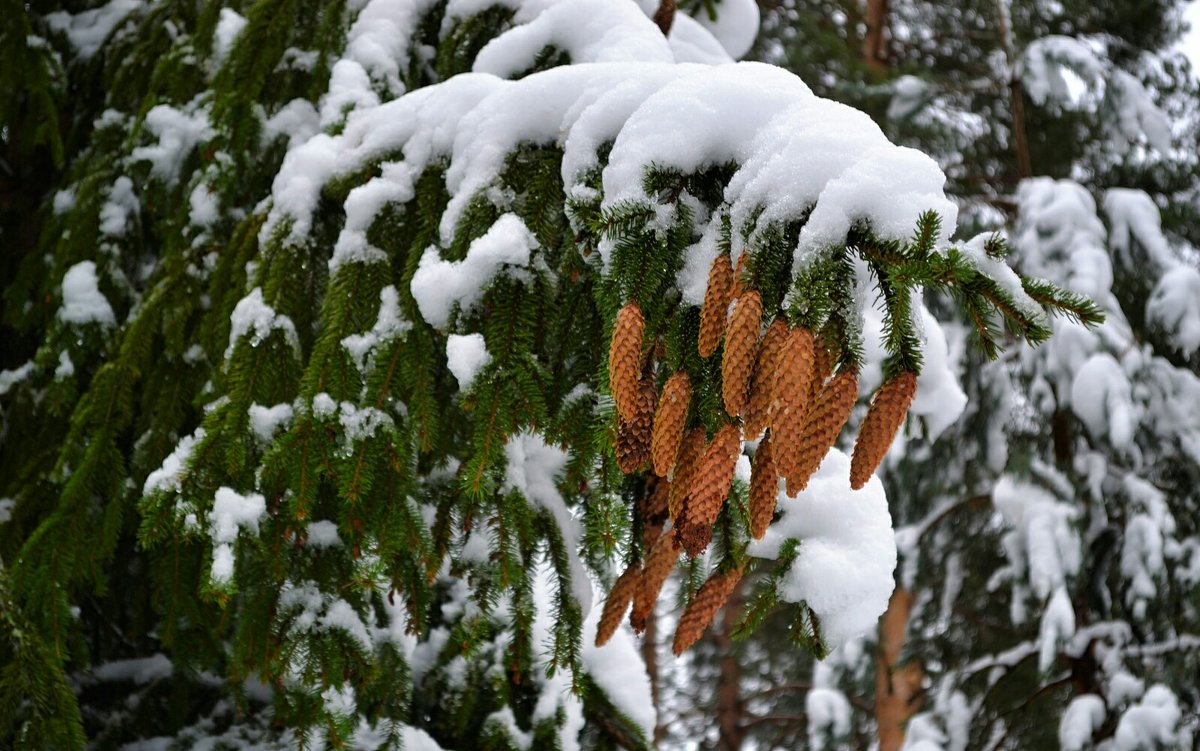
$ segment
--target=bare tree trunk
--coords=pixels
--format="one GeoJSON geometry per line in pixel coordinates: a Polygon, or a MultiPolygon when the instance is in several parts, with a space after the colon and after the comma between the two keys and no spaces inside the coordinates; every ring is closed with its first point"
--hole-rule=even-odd
{"type": "Polygon", "coordinates": [[[1012,124],[1012,136],[1019,178],[1024,179],[1032,176],[1032,172],[1023,102],[1023,86],[1020,73],[1020,67],[1017,63],[1012,34],[1008,0],[996,0],[997,12],[997,28],[1001,46],[1006,57],[1009,79],[1008,83],[1012,124]]]}
{"type": "Polygon", "coordinates": [[[718,666],[719,671],[716,695],[718,728],[719,732],[717,747],[718,751],[740,751],[744,736],[744,709],[740,693],[740,670],[733,646],[732,635],[742,609],[743,601],[740,582],[730,596],[722,609],[721,626],[714,636],[714,641],[720,654],[718,666]]]}
{"type": "Polygon", "coordinates": [[[914,597],[908,590],[898,587],[892,595],[881,625],[879,650],[876,661],[876,717],[879,739],[879,751],[898,751],[904,743],[906,722],[920,707],[923,670],[918,662],[897,665],[903,648],[908,621],[914,597]]]}
{"type": "Polygon", "coordinates": [[[653,608],[647,620],[641,647],[643,660],[645,664],[650,684],[652,704],[655,710],[656,722],[652,743],[656,749],[664,734],[665,728],[662,719],[662,712],[660,702],[660,686],[657,641],[657,613],[653,608]]]}
{"type": "Polygon", "coordinates": [[[661,0],[660,4],[653,17],[653,20],[660,29],[664,36],[668,36],[672,26],[677,4],[676,0],[661,0]]]}
{"type": "Polygon", "coordinates": [[[863,43],[863,52],[866,63],[871,69],[880,70],[885,69],[888,59],[887,48],[884,34],[887,24],[889,8],[889,0],[867,0],[866,9],[866,33],[863,43]]]}

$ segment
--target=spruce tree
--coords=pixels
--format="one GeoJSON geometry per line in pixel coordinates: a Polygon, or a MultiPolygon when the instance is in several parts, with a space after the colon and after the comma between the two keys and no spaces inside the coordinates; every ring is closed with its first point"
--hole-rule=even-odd
{"type": "Polygon", "coordinates": [[[874,368],[899,383],[918,374],[930,349],[919,299],[922,289],[956,297],[986,356],[999,354],[999,326],[1036,344],[1051,335],[1050,311],[1091,326],[1104,316],[1087,298],[1007,267],[1004,242],[951,243],[957,208],[942,193],[944,175],[927,155],[891,144],[863,113],[818,97],[790,72],[731,59],[748,49],[758,12],[734,0],[684,10],[608,0],[491,3],[425,0],[200,2],[6,3],[0,42],[0,143],[5,153],[3,369],[0,382],[0,740],[17,748],[247,746],[362,748],[645,748],[655,719],[630,632],[595,631],[628,603],[617,585],[602,607],[593,589],[631,571],[643,610],[657,598],[649,571],[671,571],[681,550],[691,575],[674,639],[679,652],[697,638],[745,574],[760,582],[747,603],[747,631],[774,612],[789,620],[795,645],[820,656],[870,627],[886,605],[896,550],[879,480],[851,491],[851,459],[829,447],[858,396],[858,375],[874,368]],[[755,378],[770,381],[764,427],[778,464],[765,466],[779,518],[750,507],[748,403],[755,378]],[[660,391],[679,373],[691,384],[675,436],[653,440],[660,391]],[[680,480],[683,449],[655,475],[652,442],[692,446],[688,484],[680,480]],[[758,359],[759,338],[773,320],[788,333],[777,359],[758,359]],[[879,314],[886,336],[868,350],[863,318],[879,314]]]}

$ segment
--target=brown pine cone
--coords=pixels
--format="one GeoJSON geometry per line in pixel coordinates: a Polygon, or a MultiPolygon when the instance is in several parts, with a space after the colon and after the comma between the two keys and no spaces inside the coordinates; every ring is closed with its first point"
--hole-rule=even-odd
{"type": "Polygon", "coordinates": [[[829,350],[819,340],[815,342],[814,376],[810,385],[810,404],[814,403],[817,397],[827,381],[831,377],[835,363],[833,356],[829,350]]]}
{"type": "Polygon", "coordinates": [[[637,471],[650,460],[650,441],[657,397],[652,377],[648,372],[643,378],[639,388],[636,403],[636,410],[632,420],[619,420],[616,450],[619,468],[627,474],[637,471]]]}
{"type": "Polygon", "coordinates": [[[664,385],[658,409],[654,419],[651,441],[651,452],[653,468],[657,474],[664,476],[669,474],[675,463],[684,436],[686,419],[692,392],[689,376],[683,371],[677,371],[669,377],[664,385]]]}
{"type": "Polygon", "coordinates": [[[680,618],[673,642],[673,653],[679,655],[699,640],[719,609],[723,606],[742,578],[742,569],[734,568],[724,572],[714,572],[701,586],[680,618]]]}
{"type": "Polygon", "coordinates": [[[619,311],[613,330],[609,354],[609,367],[610,389],[620,418],[627,421],[632,420],[637,410],[639,383],[639,370],[645,323],[639,307],[635,302],[629,302],[619,311]]]}
{"type": "Polygon", "coordinates": [[[706,448],[694,476],[685,511],[679,517],[676,538],[693,557],[700,554],[711,539],[712,528],[729,493],[741,447],[740,429],[735,425],[727,424],[720,429],[706,448]]]}
{"type": "Polygon", "coordinates": [[[771,421],[771,429],[774,439],[774,458],[779,475],[791,476],[800,459],[800,442],[809,408],[809,392],[814,370],[814,337],[808,329],[799,326],[790,331],[779,354],[771,421]]]}
{"type": "Polygon", "coordinates": [[[647,492],[641,500],[641,510],[643,537],[643,549],[650,549],[658,539],[661,534],[667,520],[668,508],[668,499],[670,492],[670,483],[666,478],[653,476],[647,481],[647,492]]]}
{"type": "Polygon", "coordinates": [[[745,407],[750,381],[758,351],[762,312],[761,295],[756,291],[749,291],[737,299],[728,322],[722,364],[722,396],[726,412],[732,417],[739,416],[745,407]]]}
{"type": "Polygon", "coordinates": [[[633,606],[630,617],[631,624],[635,631],[640,634],[645,630],[647,622],[665,582],[674,568],[679,556],[678,548],[668,536],[662,536],[646,555],[643,570],[633,594],[633,606]]]}
{"type": "Polygon", "coordinates": [[[750,281],[746,266],[749,254],[744,248],[740,255],[734,271],[733,294],[735,298],[740,296],[748,290],[750,281]]]}
{"type": "Polygon", "coordinates": [[[906,415],[915,396],[917,384],[916,373],[904,370],[885,382],[876,392],[857,436],[852,457],[850,478],[852,489],[860,489],[870,478],[883,459],[906,415]]]}
{"type": "Polygon", "coordinates": [[[809,413],[800,442],[800,457],[794,471],[786,475],[788,496],[794,496],[805,488],[812,475],[819,467],[830,448],[834,445],[856,402],[858,391],[857,370],[848,369],[840,372],[827,383],[809,413]]]}
{"type": "Polygon", "coordinates": [[[753,458],[749,499],[749,510],[750,532],[754,539],[761,539],[772,521],[776,506],[778,491],[778,477],[773,459],[771,446],[772,436],[768,433],[760,443],[753,458]]]}
{"type": "Polygon", "coordinates": [[[686,435],[680,447],[671,478],[671,487],[668,499],[668,507],[669,517],[678,524],[683,510],[687,504],[687,500],[696,471],[702,458],[705,445],[705,432],[702,426],[696,426],[686,435]]]}
{"type": "Polygon", "coordinates": [[[707,287],[701,313],[701,318],[698,342],[698,350],[701,357],[707,358],[715,352],[720,342],[721,336],[725,328],[728,310],[733,294],[734,276],[729,256],[723,253],[714,262],[710,270],[707,287]]]}
{"type": "Polygon", "coordinates": [[[768,328],[759,348],[744,416],[744,431],[747,440],[757,440],[769,424],[770,411],[776,379],[779,354],[788,335],[789,329],[782,319],[776,318],[768,328]]]}
{"type": "Polygon", "coordinates": [[[642,568],[640,564],[634,563],[629,566],[615,582],[606,599],[597,628],[595,643],[597,647],[604,646],[615,632],[629,605],[632,600],[641,576],[642,568]]]}

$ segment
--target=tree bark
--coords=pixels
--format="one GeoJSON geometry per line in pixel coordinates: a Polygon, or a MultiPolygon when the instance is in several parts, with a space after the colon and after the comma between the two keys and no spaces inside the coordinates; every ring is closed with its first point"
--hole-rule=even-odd
{"type": "Polygon", "coordinates": [[[881,70],[885,68],[888,60],[888,56],[884,32],[886,28],[889,9],[889,0],[867,0],[866,13],[866,33],[863,43],[863,52],[866,64],[874,70],[881,70]]]}
{"type": "Polygon", "coordinates": [[[742,610],[743,598],[741,593],[742,583],[738,583],[721,610],[721,625],[714,638],[720,657],[718,664],[719,673],[716,693],[718,732],[717,751],[740,751],[744,737],[744,707],[740,693],[740,671],[732,637],[737,621],[742,610]]]}
{"type": "Polygon", "coordinates": [[[1020,67],[1017,63],[1008,8],[1008,0],[996,0],[997,12],[997,29],[1001,46],[1006,57],[1009,79],[1008,83],[1012,124],[1012,136],[1019,179],[1025,179],[1032,176],[1032,171],[1023,103],[1023,86],[1020,73],[1020,67]]]}
{"type": "Polygon", "coordinates": [[[921,687],[924,675],[921,665],[915,661],[899,665],[899,657],[903,649],[907,626],[914,598],[909,590],[898,587],[892,595],[881,625],[879,649],[876,660],[876,704],[875,709],[879,740],[879,751],[898,751],[904,744],[906,723],[921,705],[921,687]]]}
{"type": "Polygon", "coordinates": [[[672,26],[677,4],[677,0],[661,0],[660,4],[653,17],[653,20],[660,29],[664,36],[668,36],[672,26]]]}

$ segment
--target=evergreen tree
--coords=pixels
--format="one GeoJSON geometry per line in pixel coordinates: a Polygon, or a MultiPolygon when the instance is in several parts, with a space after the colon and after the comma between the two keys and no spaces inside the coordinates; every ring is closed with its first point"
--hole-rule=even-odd
{"type": "Polygon", "coordinates": [[[823,26],[805,22],[815,5],[785,2],[767,15],[756,53],[800,71],[826,94],[862,107],[895,139],[933,153],[948,175],[948,191],[960,206],[960,236],[1006,227],[1015,267],[1089,295],[1105,308],[1108,321],[1094,332],[1057,319],[1050,345],[990,361],[974,348],[942,295],[925,297],[952,358],[938,384],[927,362],[902,444],[882,470],[900,546],[897,590],[875,636],[848,644],[821,663],[778,660],[769,621],[737,650],[744,721],[758,747],[792,747],[806,737],[812,747],[897,749],[1034,748],[1108,749],[1191,748],[1196,727],[1196,531],[1194,394],[1200,383],[1194,331],[1199,330],[1195,224],[1197,84],[1186,61],[1169,49],[1180,32],[1178,3],[944,3],[891,1],[887,6],[884,67],[863,57],[868,28],[858,3],[830,3],[823,26]],[[941,397],[923,409],[920,395],[941,397]]]}
{"type": "Polygon", "coordinates": [[[1008,269],[1002,240],[951,245],[956,209],[931,158],[891,144],[864,114],[818,97],[795,76],[768,65],[731,63],[751,41],[758,11],[734,0],[685,12],[609,0],[492,3],[424,0],[200,2],[18,3],[8,0],[0,38],[4,180],[4,358],[0,381],[0,740],[18,748],[224,745],[428,749],[645,748],[654,720],[643,670],[628,630],[612,631],[630,599],[637,628],[684,548],[691,574],[673,642],[678,653],[695,641],[747,572],[760,583],[748,600],[745,630],[778,613],[798,645],[820,656],[870,627],[886,605],[896,553],[880,481],[867,480],[903,411],[873,412],[853,460],[829,447],[858,397],[858,374],[879,371],[887,380],[874,404],[907,404],[915,374],[944,371],[944,352],[923,331],[919,289],[957,297],[988,355],[998,353],[997,323],[1036,344],[1050,336],[1049,311],[1090,326],[1103,315],[1088,299],[1008,269]],[[779,357],[759,357],[760,337],[775,328],[779,357]],[[613,586],[603,608],[592,605],[594,577],[613,586]],[[873,320],[886,334],[869,349],[862,329],[873,320]]]}

